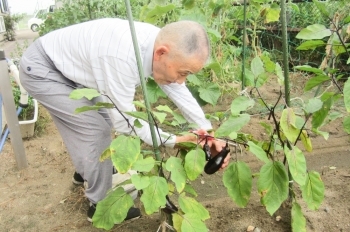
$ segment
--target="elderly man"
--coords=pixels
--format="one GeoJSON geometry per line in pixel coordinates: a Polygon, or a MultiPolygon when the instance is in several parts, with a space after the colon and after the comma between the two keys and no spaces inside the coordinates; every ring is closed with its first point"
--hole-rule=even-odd
{"type": "MultiPolygon", "coordinates": [[[[36,40],[25,52],[20,63],[20,77],[23,87],[48,110],[61,135],[70,155],[76,170],[74,177],[76,181],[85,180],[88,184],[85,194],[91,203],[88,213],[89,222],[95,211],[96,204],[104,198],[107,192],[112,186],[112,173],[113,167],[110,159],[100,163],[99,158],[102,153],[111,143],[111,126],[119,133],[131,133],[127,123],[117,110],[91,111],[79,114],[74,113],[75,108],[95,104],[87,99],[73,100],[69,98],[70,93],[77,87],[83,87],[96,89],[102,94],[108,95],[122,112],[135,111],[133,101],[136,87],[140,84],[139,74],[130,31],[128,21],[112,18],[91,21],[71,26],[51,32],[36,40]]],[[[149,24],[139,22],[135,22],[135,26],[145,77],[152,76],[157,84],[178,107],[184,116],[189,122],[197,124],[200,129],[207,130],[212,129],[211,123],[206,119],[203,112],[185,85],[186,78],[189,74],[197,72],[202,69],[208,59],[210,52],[209,41],[205,30],[200,24],[190,21],[182,21],[169,24],[161,29],[149,24]]],[[[194,141],[195,136],[171,136],[167,133],[160,131],[163,135],[171,137],[166,142],[158,141],[166,146],[173,147],[177,142],[194,141]]],[[[138,136],[146,143],[152,144],[150,129],[145,121],[142,128],[135,128],[138,136]]],[[[131,207],[126,220],[140,216],[140,210],[131,207]]],[[[218,151],[222,150],[223,144],[214,141],[211,145],[218,151]]],[[[222,169],[228,165],[229,155],[223,164],[222,169]]],[[[134,119],[130,117],[129,121],[133,124],[134,119]]]]}

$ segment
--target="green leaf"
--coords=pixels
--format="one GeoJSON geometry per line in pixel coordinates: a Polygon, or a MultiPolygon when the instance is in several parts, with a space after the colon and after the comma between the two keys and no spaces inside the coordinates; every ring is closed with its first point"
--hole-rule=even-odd
{"type": "Polygon", "coordinates": [[[331,15],[330,17],[329,9],[328,11],[325,4],[320,2],[317,0],[313,0],[313,2],[316,6],[318,9],[326,19],[327,17],[328,19],[332,17],[331,15]]]}
{"type": "Polygon", "coordinates": [[[160,97],[166,98],[166,94],[163,91],[153,79],[149,78],[147,80],[146,86],[148,99],[150,103],[155,103],[158,99],[160,97]]]}
{"type": "Polygon", "coordinates": [[[219,137],[223,137],[228,136],[233,132],[238,132],[242,127],[248,123],[250,119],[250,115],[248,114],[243,114],[236,116],[232,116],[219,127],[215,133],[215,136],[219,137]]]}
{"type": "Polygon", "coordinates": [[[187,122],[186,120],[182,115],[175,112],[172,113],[172,114],[176,122],[181,125],[181,124],[185,124],[187,122]]]}
{"type": "Polygon", "coordinates": [[[198,195],[197,193],[191,185],[187,184],[186,183],[184,190],[183,191],[192,195],[195,197],[199,196],[198,195]]]}
{"type": "Polygon", "coordinates": [[[138,128],[142,128],[143,126],[139,119],[135,119],[134,122],[134,127],[138,128]]]}
{"type": "Polygon", "coordinates": [[[321,109],[323,104],[323,102],[318,98],[311,98],[311,100],[310,98],[305,106],[304,110],[309,114],[311,114],[321,109]]]}
{"type": "Polygon", "coordinates": [[[82,98],[84,97],[90,100],[101,95],[97,90],[93,89],[85,88],[81,88],[83,89],[76,89],[74,90],[70,93],[69,98],[77,100],[82,98]]]}
{"type": "Polygon", "coordinates": [[[217,101],[221,94],[221,92],[218,85],[215,83],[211,83],[204,87],[200,87],[198,91],[199,93],[200,98],[205,101],[213,105],[214,105],[218,102],[217,101]]]}
{"type": "Polygon", "coordinates": [[[305,201],[306,202],[309,209],[313,210],[317,210],[321,204],[324,198],[324,189],[325,191],[324,185],[318,172],[312,171],[307,174],[306,179],[306,183],[302,186],[301,187],[302,192],[302,196],[305,201]]]}
{"type": "Polygon", "coordinates": [[[124,112],[124,113],[133,117],[136,118],[143,120],[147,122],[148,122],[148,117],[147,113],[138,111],[132,111],[130,112],[124,112]]]}
{"type": "Polygon", "coordinates": [[[182,160],[179,158],[172,156],[167,160],[166,164],[166,168],[170,173],[171,171],[171,180],[175,183],[176,187],[176,188],[179,193],[182,192],[185,186],[187,177],[186,178],[186,173],[184,168],[182,164],[182,160]]]}
{"type": "Polygon", "coordinates": [[[258,57],[256,57],[252,60],[251,65],[251,70],[255,78],[256,78],[260,75],[265,72],[264,66],[262,60],[258,57]]]}
{"type": "Polygon", "coordinates": [[[135,170],[141,172],[148,172],[152,170],[155,164],[155,161],[153,157],[148,157],[144,159],[140,159],[135,162],[132,166],[132,170],[135,170]]]}
{"type": "Polygon", "coordinates": [[[261,147],[257,145],[253,142],[252,141],[248,141],[249,151],[253,153],[257,158],[266,163],[270,162],[266,153],[261,147]]]}
{"type": "Polygon", "coordinates": [[[186,173],[188,177],[192,182],[194,180],[203,172],[206,160],[205,159],[205,155],[203,150],[199,148],[196,149],[189,152],[188,152],[185,158],[185,166],[186,173]]]}
{"type": "Polygon", "coordinates": [[[239,162],[231,163],[225,170],[223,176],[223,182],[226,188],[229,195],[236,204],[240,207],[245,207],[247,204],[250,198],[252,186],[252,174],[250,169],[248,165],[244,162],[238,161],[239,162]]]}
{"type": "Polygon", "coordinates": [[[170,108],[169,106],[165,105],[160,105],[155,108],[159,111],[161,111],[170,113],[174,113],[173,112],[170,108]]]}
{"type": "Polygon", "coordinates": [[[199,86],[203,85],[203,82],[199,79],[198,79],[196,75],[192,74],[188,75],[186,80],[187,82],[197,86],[199,86]]]}
{"type": "MultiPolygon", "coordinates": [[[[209,28],[208,27],[207,32],[210,38],[210,41],[214,43],[219,41],[222,37],[219,31],[215,30],[211,28],[209,28]]],[[[215,72],[217,74],[215,75],[220,75],[220,72],[219,74],[215,72]]],[[[221,68],[219,64],[220,69],[221,71],[221,68]]]]}
{"type": "Polygon", "coordinates": [[[318,75],[309,79],[305,85],[304,90],[304,91],[308,91],[317,86],[325,82],[325,81],[329,81],[330,79],[331,78],[326,75],[323,74],[319,75],[318,75]]]}
{"type": "Polygon", "coordinates": [[[276,65],[275,72],[278,78],[278,82],[280,86],[284,86],[284,75],[283,71],[281,67],[277,62],[276,65]]]}
{"type": "Polygon", "coordinates": [[[345,82],[343,91],[344,97],[344,101],[347,112],[349,112],[350,114],[350,78],[345,82]]]}
{"type": "Polygon", "coordinates": [[[330,97],[324,102],[322,108],[318,111],[315,112],[312,116],[312,128],[319,128],[323,123],[326,118],[333,103],[333,97],[330,97]]]}
{"type": "Polygon", "coordinates": [[[181,232],[181,225],[182,227],[183,218],[180,214],[174,213],[172,215],[173,227],[175,228],[176,232],[181,232]]]}
{"type": "Polygon", "coordinates": [[[222,69],[219,63],[217,62],[211,62],[213,63],[209,63],[208,66],[207,64],[205,68],[208,69],[210,69],[214,71],[217,76],[220,76],[222,69]]]}
{"type": "Polygon", "coordinates": [[[140,199],[143,203],[145,208],[145,212],[149,215],[155,212],[158,212],[160,207],[164,207],[166,203],[166,195],[167,195],[169,191],[168,189],[168,185],[165,179],[165,178],[157,176],[154,176],[150,177],[150,184],[144,190],[143,188],[143,193],[140,199]]]}
{"type": "Polygon", "coordinates": [[[267,8],[267,10],[265,22],[266,23],[274,22],[279,21],[280,15],[280,8],[267,8]]]}
{"type": "Polygon", "coordinates": [[[344,117],[343,123],[343,127],[346,133],[350,134],[350,116],[346,116],[348,117],[344,117]]]}
{"type": "Polygon", "coordinates": [[[295,125],[296,118],[294,112],[292,108],[287,108],[282,111],[280,122],[281,129],[282,129],[284,134],[290,142],[295,143],[297,139],[300,132],[300,128],[299,130],[295,125]]]}
{"type": "Polygon", "coordinates": [[[128,210],[134,205],[133,200],[130,195],[126,193],[122,187],[120,187],[110,193],[101,201],[97,205],[97,207],[92,219],[94,226],[98,228],[102,228],[106,230],[110,230],[114,225],[123,222],[127,215],[128,210]]]}
{"type": "Polygon", "coordinates": [[[134,137],[122,135],[119,135],[118,137],[111,142],[110,149],[112,153],[111,158],[114,166],[115,166],[119,173],[123,174],[126,173],[137,160],[139,155],[140,155],[140,140],[138,137],[134,137]]]}
{"type": "Polygon", "coordinates": [[[166,113],[156,112],[152,112],[155,117],[157,118],[160,123],[163,123],[167,115],[166,113]]]}
{"type": "Polygon", "coordinates": [[[303,153],[298,147],[294,146],[293,146],[291,151],[286,145],[284,148],[284,151],[288,162],[288,166],[291,174],[293,178],[299,185],[303,185],[305,184],[306,172],[306,162],[305,157],[303,153]]]}
{"type": "Polygon", "coordinates": [[[291,214],[292,224],[292,231],[295,232],[306,232],[306,220],[303,214],[300,206],[298,203],[294,202],[292,206],[291,214]]]}
{"type": "Polygon", "coordinates": [[[310,152],[312,151],[312,145],[311,140],[306,130],[302,130],[302,132],[300,136],[300,140],[301,139],[304,146],[307,151],[310,152]]]}
{"type": "Polygon", "coordinates": [[[192,214],[196,215],[196,218],[204,221],[205,220],[210,218],[209,212],[198,202],[193,198],[189,197],[188,197],[184,194],[180,194],[178,201],[179,205],[180,206],[182,211],[186,214],[192,214]]]}
{"type": "Polygon", "coordinates": [[[139,174],[133,174],[135,175],[131,175],[131,180],[137,190],[141,190],[149,186],[150,182],[149,176],[142,176],[139,174]]]}
{"type": "Polygon", "coordinates": [[[304,42],[295,49],[298,50],[312,50],[316,49],[316,48],[321,46],[325,46],[327,44],[324,41],[320,40],[309,40],[311,41],[306,41],[304,42]]]}
{"type": "Polygon", "coordinates": [[[347,64],[350,64],[350,56],[347,61],[347,64]]]}
{"type": "Polygon", "coordinates": [[[183,215],[183,221],[181,227],[181,231],[186,232],[204,232],[208,231],[208,230],[204,222],[197,218],[196,214],[195,214],[189,213],[191,214],[187,214],[183,215]]]}
{"type": "Polygon", "coordinates": [[[140,101],[133,101],[133,104],[137,107],[144,109],[146,109],[146,107],[144,103],[140,101]]]}
{"type": "Polygon", "coordinates": [[[331,35],[332,34],[331,30],[326,28],[324,25],[318,24],[313,24],[303,29],[297,34],[296,38],[301,39],[307,40],[318,39],[322,39],[331,35]]]}
{"type": "Polygon", "coordinates": [[[105,149],[101,156],[100,155],[99,161],[102,162],[107,159],[110,158],[112,153],[111,152],[110,148],[108,147],[109,148],[105,149]]]}
{"type": "Polygon", "coordinates": [[[264,66],[266,70],[266,71],[271,72],[273,72],[274,71],[276,67],[275,63],[272,62],[270,58],[269,56],[268,58],[268,56],[264,54],[260,57],[264,64],[264,66]]]}
{"type": "Polygon", "coordinates": [[[323,71],[321,69],[310,67],[312,66],[307,65],[304,65],[300,66],[295,66],[295,69],[303,71],[310,72],[317,74],[323,74],[323,71]]]}
{"type": "Polygon", "coordinates": [[[193,0],[182,0],[182,5],[183,5],[185,9],[192,9],[195,5],[195,1],[193,0]]]}
{"type": "Polygon", "coordinates": [[[165,6],[156,5],[153,9],[148,12],[147,13],[145,20],[145,22],[152,23],[150,24],[155,24],[160,17],[161,17],[170,11],[176,8],[177,7],[173,4],[169,4],[165,6]]]}
{"type": "Polygon", "coordinates": [[[271,162],[267,163],[262,167],[260,171],[260,175],[258,181],[258,190],[261,195],[261,203],[266,206],[266,210],[272,215],[288,197],[288,184],[289,182],[287,173],[283,164],[279,161],[274,161],[276,162],[271,162]]]}
{"type": "MultiPolygon", "coordinates": [[[[346,24],[350,23],[350,15],[346,17],[343,21],[344,24],[346,24]]],[[[350,58],[349,57],[349,59],[350,59],[350,58]]]]}
{"type": "Polygon", "coordinates": [[[231,106],[231,114],[234,115],[239,115],[242,111],[246,111],[247,109],[253,107],[255,103],[254,100],[244,96],[239,96],[232,101],[231,106]]]}

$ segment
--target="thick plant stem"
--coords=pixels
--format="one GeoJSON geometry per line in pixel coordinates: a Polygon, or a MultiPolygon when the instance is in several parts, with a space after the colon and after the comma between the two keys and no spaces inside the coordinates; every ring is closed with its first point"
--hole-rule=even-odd
{"type": "Polygon", "coordinates": [[[288,46],[287,29],[286,10],[286,0],[281,0],[281,5],[280,3],[281,9],[281,15],[280,15],[282,27],[282,40],[283,60],[284,80],[285,88],[285,100],[288,107],[290,106],[290,87],[289,78],[288,53],[288,46]]]}
{"type": "Polygon", "coordinates": [[[159,147],[158,149],[158,144],[155,131],[155,126],[152,115],[151,114],[150,104],[148,98],[146,87],[146,84],[143,71],[142,63],[141,61],[139,47],[137,41],[134,24],[129,0],[125,0],[125,2],[129,24],[133,42],[135,54],[137,62],[140,79],[142,89],[145,103],[146,109],[148,115],[148,119],[152,138],[153,143],[153,147],[157,161],[161,161],[159,147]]]}

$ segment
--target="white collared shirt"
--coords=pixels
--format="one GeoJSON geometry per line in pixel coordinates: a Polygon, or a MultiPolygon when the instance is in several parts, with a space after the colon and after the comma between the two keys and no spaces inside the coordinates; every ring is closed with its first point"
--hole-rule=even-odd
{"type": "MultiPolygon", "coordinates": [[[[97,90],[102,94],[108,95],[116,105],[120,111],[125,112],[132,111],[136,111],[133,101],[136,87],[140,84],[140,79],[128,20],[112,18],[106,18],[78,24],[57,30],[49,33],[39,38],[46,53],[51,59],[59,71],[69,79],[88,88],[92,88],[97,90]]],[[[159,85],[168,96],[178,107],[184,116],[189,122],[197,124],[199,128],[208,129],[212,128],[211,123],[206,119],[202,110],[185,85],[186,84],[172,84],[168,85],[159,85]]],[[[152,76],[152,66],[154,42],[160,29],[150,24],[138,22],[134,23],[145,77],[152,76]]],[[[110,111],[110,116],[116,131],[120,133],[130,133],[131,129],[117,110],[114,109],[110,111]]],[[[146,122],[142,122],[143,128],[135,128],[137,135],[148,144],[152,144],[152,139],[149,126],[146,122]]],[[[174,147],[176,136],[171,136],[164,145],[174,147]]],[[[162,141],[171,135],[160,130],[162,137],[162,141]]],[[[133,126],[134,119],[126,114],[129,121],[133,126]]],[[[159,137],[158,144],[161,144],[159,137]]]]}

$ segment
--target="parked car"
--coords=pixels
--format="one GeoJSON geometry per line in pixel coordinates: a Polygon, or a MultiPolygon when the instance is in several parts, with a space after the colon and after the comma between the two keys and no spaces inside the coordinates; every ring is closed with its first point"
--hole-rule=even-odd
{"type": "Polygon", "coordinates": [[[38,31],[40,25],[44,22],[46,18],[48,13],[53,12],[55,8],[55,5],[52,5],[47,8],[38,10],[34,15],[34,17],[28,20],[28,28],[32,30],[34,32],[38,31]]]}

